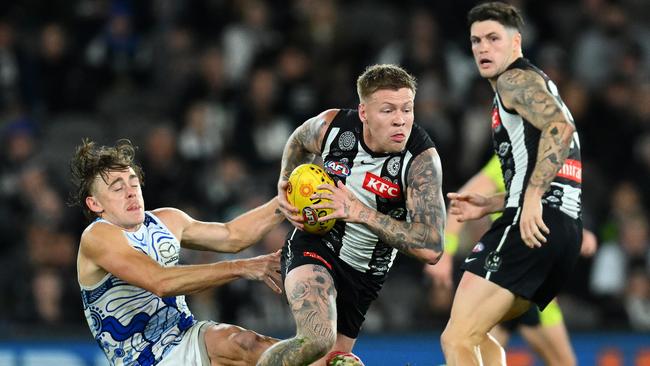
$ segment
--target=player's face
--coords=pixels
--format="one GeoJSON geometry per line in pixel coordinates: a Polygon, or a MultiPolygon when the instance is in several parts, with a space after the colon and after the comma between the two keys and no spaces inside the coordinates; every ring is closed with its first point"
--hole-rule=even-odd
{"type": "Polygon", "coordinates": [[[364,125],[364,129],[363,134],[365,143],[373,152],[382,153],[391,153],[403,151],[410,135],[414,119],[414,92],[408,88],[402,88],[398,90],[382,89],[375,92],[364,102],[359,105],[359,116],[364,125]]]}
{"type": "Polygon", "coordinates": [[[497,21],[490,20],[474,22],[471,26],[470,33],[470,38],[473,55],[480,74],[483,78],[493,79],[505,71],[509,65],[519,57],[521,53],[521,35],[515,30],[506,28],[497,21]]]}
{"type": "Polygon", "coordinates": [[[144,220],[144,204],[140,182],[138,177],[132,168],[121,171],[110,171],[104,181],[101,176],[97,176],[93,185],[93,195],[87,198],[86,202],[90,209],[96,213],[102,218],[127,230],[136,230],[144,220]]]}

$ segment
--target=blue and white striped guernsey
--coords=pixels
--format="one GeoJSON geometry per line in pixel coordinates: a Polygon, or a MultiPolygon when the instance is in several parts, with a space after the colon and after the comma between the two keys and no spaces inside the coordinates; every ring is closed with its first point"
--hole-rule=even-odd
{"type": "MultiPolygon", "coordinates": [[[[146,366],[158,364],[181,340],[184,334],[195,322],[194,318],[187,306],[184,296],[167,297],[161,298],[148,291],[125,282],[109,273],[99,283],[90,287],[80,285],[85,315],[92,334],[112,365],[123,365],[146,366]]],[[[145,212],[144,224],[135,232],[123,231],[131,247],[144,253],[163,266],[177,266],[180,250],[180,243],[163,223],[150,212],[145,212]]],[[[91,226],[99,222],[111,223],[98,218],[91,226]]]]}

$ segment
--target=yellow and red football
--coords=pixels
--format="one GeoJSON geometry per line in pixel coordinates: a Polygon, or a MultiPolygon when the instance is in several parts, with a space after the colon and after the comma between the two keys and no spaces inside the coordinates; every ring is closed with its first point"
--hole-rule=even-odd
{"type": "Polygon", "coordinates": [[[320,166],[313,164],[302,164],[294,169],[289,178],[287,192],[287,198],[289,202],[299,210],[302,215],[304,220],[303,225],[306,232],[322,235],[329,231],[335,224],[335,219],[328,220],[324,222],[318,222],[318,218],[329,214],[334,210],[330,209],[315,209],[313,206],[328,200],[319,198],[311,199],[312,194],[320,192],[329,193],[329,190],[319,189],[315,188],[322,184],[326,184],[335,185],[332,179],[320,166]]]}

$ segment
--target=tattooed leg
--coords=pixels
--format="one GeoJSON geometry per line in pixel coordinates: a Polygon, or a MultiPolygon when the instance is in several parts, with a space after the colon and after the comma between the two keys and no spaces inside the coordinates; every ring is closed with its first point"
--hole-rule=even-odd
{"type": "Polygon", "coordinates": [[[297,327],[297,332],[295,337],[280,342],[265,351],[257,366],[280,366],[307,365],[326,355],[333,346],[336,339],[336,292],[332,277],[322,266],[314,265],[303,265],[292,270],[287,276],[285,282],[285,290],[297,327]]]}

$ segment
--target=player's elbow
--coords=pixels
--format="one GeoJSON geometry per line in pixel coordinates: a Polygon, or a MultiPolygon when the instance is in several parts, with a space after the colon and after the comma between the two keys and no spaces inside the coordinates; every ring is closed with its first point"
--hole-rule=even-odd
{"type": "Polygon", "coordinates": [[[423,263],[427,264],[432,265],[436,264],[440,259],[442,255],[442,250],[439,251],[431,249],[420,249],[422,250],[417,250],[415,254],[416,258],[423,263]]]}
{"type": "Polygon", "coordinates": [[[149,286],[150,288],[149,290],[155,295],[162,298],[165,297],[175,296],[176,294],[173,287],[172,282],[174,281],[169,280],[161,279],[163,280],[156,281],[149,286]]]}
{"type": "Polygon", "coordinates": [[[425,263],[431,265],[436,265],[442,256],[443,252],[442,250],[440,251],[430,251],[430,255],[428,256],[427,257],[425,263]]]}

